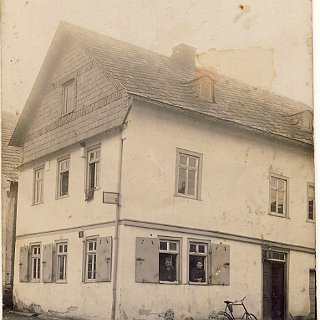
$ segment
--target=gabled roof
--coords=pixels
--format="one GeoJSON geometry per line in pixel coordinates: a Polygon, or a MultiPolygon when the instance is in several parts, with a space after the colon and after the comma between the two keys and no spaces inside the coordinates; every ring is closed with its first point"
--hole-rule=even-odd
{"type": "Polygon", "coordinates": [[[11,136],[17,123],[19,116],[13,113],[2,111],[1,116],[1,121],[2,151],[1,149],[2,173],[3,177],[8,180],[14,181],[18,179],[18,173],[17,166],[21,165],[22,159],[22,152],[21,148],[17,147],[13,147],[8,145],[11,136]]]}
{"type": "MultiPolygon", "coordinates": [[[[56,43],[67,37],[74,39],[84,51],[100,65],[112,79],[121,84],[129,94],[158,102],[224,121],[295,141],[313,145],[312,133],[303,131],[288,119],[289,115],[309,110],[311,113],[311,108],[305,104],[256,88],[219,74],[211,74],[207,71],[185,66],[168,57],[153,52],[67,23],[62,21],[43,65],[49,64],[55,53],[56,43]],[[198,99],[189,84],[203,74],[207,74],[214,79],[214,102],[207,101],[198,99]]],[[[26,105],[11,141],[12,144],[20,145],[23,139],[21,135],[28,127],[25,115],[30,114],[35,104],[37,88],[45,77],[44,66],[40,73],[26,105]]]]}

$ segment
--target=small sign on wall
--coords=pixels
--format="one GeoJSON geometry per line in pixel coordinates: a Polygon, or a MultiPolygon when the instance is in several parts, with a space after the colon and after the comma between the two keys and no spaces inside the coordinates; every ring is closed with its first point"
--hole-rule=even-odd
{"type": "Polygon", "coordinates": [[[119,204],[119,193],[111,192],[103,192],[103,203],[110,204],[119,204]]]}

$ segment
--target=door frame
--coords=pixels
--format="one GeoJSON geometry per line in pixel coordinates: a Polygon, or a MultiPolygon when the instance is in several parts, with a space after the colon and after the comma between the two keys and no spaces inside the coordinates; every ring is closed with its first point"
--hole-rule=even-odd
{"type": "Polygon", "coordinates": [[[267,246],[262,246],[261,249],[261,302],[262,300],[261,307],[261,315],[263,319],[263,303],[264,305],[263,296],[264,292],[263,291],[263,265],[264,261],[275,261],[270,259],[266,259],[264,253],[270,251],[282,253],[285,255],[285,260],[284,262],[278,261],[278,263],[283,263],[284,265],[284,296],[285,294],[284,301],[284,319],[287,319],[289,314],[288,313],[288,304],[289,280],[288,282],[289,276],[289,257],[290,257],[289,253],[290,251],[279,247],[267,246]]]}

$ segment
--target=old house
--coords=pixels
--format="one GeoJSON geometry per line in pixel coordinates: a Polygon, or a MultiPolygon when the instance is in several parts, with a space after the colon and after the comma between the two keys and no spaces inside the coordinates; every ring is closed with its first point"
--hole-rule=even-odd
{"type": "Polygon", "coordinates": [[[18,179],[18,172],[17,168],[21,163],[21,148],[13,147],[8,145],[10,139],[19,117],[17,114],[4,111],[1,112],[1,135],[2,145],[1,154],[2,162],[1,171],[2,175],[1,180],[1,205],[2,239],[2,283],[3,305],[7,307],[12,307],[13,270],[14,254],[17,205],[18,179]]]}
{"type": "Polygon", "coordinates": [[[174,310],[177,319],[187,315],[204,320],[211,313],[224,309],[224,300],[235,300],[245,296],[248,309],[260,319],[284,319],[290,316],[314,316],[315,238],[314,176],[312,126],[312,110],[308,106],[207,71],[195,66],[196,49],[183,44],[175,47],[170,58],[61,22],[11,140],[11,145],[23,147],[24,155],[20,173],[14,293],[16,307],[60,316],[99,319],[158,319],[169,308],[174,310]]]}

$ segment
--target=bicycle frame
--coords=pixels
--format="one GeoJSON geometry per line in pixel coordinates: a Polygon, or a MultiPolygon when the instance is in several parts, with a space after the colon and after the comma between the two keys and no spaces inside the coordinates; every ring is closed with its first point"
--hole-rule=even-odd
{"type": "Polygon", "coordinates": [[[226,304],[224,312],[219,312],[218,315],[218,319],[227,320],[245,319],[246,320],[256,320],[256,318],[253,314],[249,313],[243,301],[247,298],[245,297],[240,300],[232,301],[224,301],[225,305],[226,304]],[[235,316],[233,314],[233,306],[242,306],[244,310],[244,313],[241,318],[235,318],[235,316]]]}

